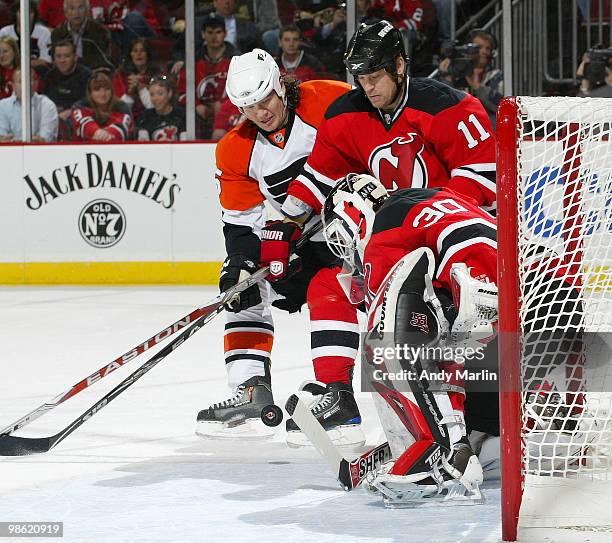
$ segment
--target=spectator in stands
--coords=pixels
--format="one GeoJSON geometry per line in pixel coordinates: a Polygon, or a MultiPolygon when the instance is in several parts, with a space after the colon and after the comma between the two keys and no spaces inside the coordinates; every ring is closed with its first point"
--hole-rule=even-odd
{"type": "Polygon", "coordinates": [[[12,95],[13,90],[12,81],[13,71],[20,65],[20,58],[19,49],[15,40],[6,36],[4,37],[0,37],[0,99],[6,98],[12,95]]]}
{"type": "Polygon", "coordinates": [[[129,106],[134,122],[143,110],[153,107],[149,96],[148,85],[151,78],[159,73],[159,69],[153,58],[153,51],[148,41],[144,38],[137,38],[132,41],[124,64],[115,74],[113,78],[114,95],[129,106]]]}
{"type": "Polygon", "coordinates": [[[43,82],[43,91],[56,105],[59,117],[59,140],[72,140],[70,132],[71,128],[71,116],[73,105],[85,97],[87,82],[92,72],[86,67],[78,64],[75,45],[71,40],[64,40],[59,42],[52,47],[52,54],[54,66],[45,76],[43,82]]]}
{"type": "Polygon", "coordinates": [[[186,141],[186,129],[185,112],[183,108],[176,104],[176,90],[172,76],[160,75],[152,78],[148,87],[153,107],[144,111],[138,119],[136,126],[138,141],[186,141]]]}
{"type": "MultiPolygon", "coordinates": [[[[225,97],[225,86],[230,60],[236,53],[231,43],[225,41],[227,36],[224,18],[212,15],[204,19],[202,30],[202,35],[206,45],[201,59],[196,62],[195,70],[196,88],[196,105],[198,137],[206,139],[210,138],[215,115],[219,111],[222,101],[225,97]]],[[[182,104],[185,100],[186,88],[186,74],[184,68],[179,75],[178,90],[182,104]]]]}
{"type": "MultiPolygon", "coordinates": [[[[51,60],[49,48],[51,41],[51,32],[47,27],[36,21],[37,15],[35,3],[30,3],[30,25],[31,33],[30,46],[31,66],[35,67],[43,72],[50,66],[51,60]]],[[[13,4],[12,10],[14,23],[0,29],[0,37],[7,36],[16,40],[19,48],[20,12],[20,1],[16,0],[13,4]]]]}
{"type": "Polygon", "coordinates": [[[126,56],[133,40],[138,37],[153,38],[158,35],[159,25],[154,12],[151,0],[91,0],[92,17],[111,31],[113,38],[120,48],[122,55],[126,56]]]}
{"type": "Polygon", "coordinates": [[[578,68],[576,74],[581,82],[578,94],[581,97],[587,97],[612,98],[612,55],[610,55],[610,49],[597,51],[596,47],[588,52],[584,53],[581,63],[578,68]]]}
{"type": "Polygon", "coordinates": [[[316,29],[313,39],[313,43],[317,48],[318,57],[323,64],[327,69],[329,76],[341,80],[345,79],[345,67],[343,61],[344,54],[346,46],[346,8],[340,7],[331,12],[327,9],[326,13],[330,13],[332,19],[327,22],[324,14],[318,15],[314,17],[314,24],[316,29]]]}
{"type": "Polygon", "coordinates": [[[471,66],[468,59],[457,59],[453,60],[448,56],[439,63],[439,79],[448,83],[454,87],[465,91],[477,97],[482,103],[488,114],[494,129],[495,129],[497,108],[503,96],[503,74],[501,70],[493,68],[492,62],[497,53],[497,39],[491,34],[481,29],[476,29],[468,34],[466,43],[473,43],[479,46],[478,53],[472,61],[471,66]],[[466,62],[467,69],[465,74],[459,73],[453,69],[452,64],[459,65],[459,62],[466,62]]]}
{"type": "Polygon", "coordinates": [[[299,81],[303,82],[314,79],[321,78],[325,70],[323,66],[315,56],[307,53],[300,48],[301,44],[301,30],[295,25],[284,26],[280,31],[279,43],[282,53],[276,60],[282,74],[293,74],[299,81]]]}
{"type": "MultiPolygon", "coordinates": [[[[56,140],[58,131],[58,115],[56,107],[48,97],[37,93],[39,78],[33,67],[31,73],[31,113],[32,141],[39,142],[48,142],[56,140]]],[[[0,142],[18,141],[22,139],[21,104],[21,70],[18,66],[14,71],[12,80],[14,92],[12,96],[0,100],[0,142]]]]}
{"type": "Polygon", "coordinates": [[[252,50],[253,48],[262,46],[260,33],[256,25],[252,22],[248,20],[236,17],[236,0],[213,0],[214,10],[213,15],[220,17],[224,19],[227,34],[225,39],[234,46],[238,54],[244,53],[252,50]]]}
{"type": "Polygon", "coordinates": [[[236,15],[240,18],[247,19],[253,21],[261,35],[264,48],[274,56],[279,55],[279,43],[278,45],[280,22],[277,0],[239,0],[236,15]]]}
{"type": "Polygon", "coordinates": [[[128,106],[115,97],[111,80],[106,70],[97,70],[92,73],[87,85],[86,99],[75,106],[72,113],[73,133],[76,140],[107,142],[116,141],[127,141],[131,136],[133,123],[128,106]]]}
{"type": "Polygon", "coordinates": [[[40,20],[46,24],[49,28],[53,29],[59,26],[65,21],[64,4],[64,0],[40,0],[38,4],[38,15],[40,20]]]}
{"type": "Polygon", "coordinates": [[[419,44],[424,41],[427,34],[432,32],[435,25],[435,8],[430,0],[373,0],[368,10],[368,16],[371,18],[378,18],[390,21],[403,35],[407,54],[412,57],[415,51],[419,48],[419,44]]]}
{"type": "Polygon", "coordinates": [[[245,117],[239,109],[231,102],[229,98],[226,98],[222,103],[219,111],[215,117],[211,139],[217,141],[233,128],[245,119],[245,117]]]}
{"type": "Polygon", "coordinates": [[[77,56],[82,64],[93,70],[102,67],[113,68],[110,58],[110,35],[109,30],[99,23],[88,18],[89,0],[64,0],[64,8],[66,20],[52,31],[52,44],[69,38],[75,43],[77,56]]]}

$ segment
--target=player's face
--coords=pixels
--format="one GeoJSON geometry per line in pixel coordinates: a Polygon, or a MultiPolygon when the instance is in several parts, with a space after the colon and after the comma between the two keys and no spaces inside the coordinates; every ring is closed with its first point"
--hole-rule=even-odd
{"type": "Polygon", "coordinates": [[[226,36],[226,32],[224,28],[220,27],[208,27],[204,30],[203,35],[204,40],[207,46],[213,48],[219,48],[222,46],[226,36]]]}
{"type": "Polygon", "coordinates": [[[59,71],[63,74],[67,74],[71,72],[76,64],[77,58],[73,47],[69,46],[60,46],[55,48],[54,57],[54,61],[59,71]]]}
{"type": "Polygon", "coordinates": [[[146,66],[148,59],[147,53],[145,48],[142,43],[138,42],[132,48],[130,52],[130,56],[134,65],[139,68],[146,66]]]}
{"type": "Polygon", "coordinates": [[[373,107],[380,109],[384,109],[391,104],[396,94],[397,85],[393,77],[385,70],[382,69],[372,73],[358,76],[357,79],[373,107]]]}
{"type": "Polygon", "coordinates": [[[155,109],[159,113],[164,112],[170,102],[173,93],[160,84],[152,84],[149,88],[150,95],[151,101],[155,109]]]}
{"type": "Polygon", "coordinates": [[[475,36],[472,41],[480,47],[479,54],[479,65],[483,66],[487,66],[490,62],[492,57],[492,45],[489,40],[482,36],[475,36]]]}
{"type": "Polygon", "coordinates": [[[286,107],[281,98],[273,90],[266,98],[253,105],[243,108],[243,112],[246,117],[257,125],[261,129],[268,132],[271,132],[282,128],[286,121],[287,114],[286,107]]]}
{"type": "Polygon", "coordinates": [[[0,66],[5,67],[12,67],[14,60],[15,56],[12,48],[6,43],[0,41],[0,66]]]}
{"type": "Polygon", "coordinates": [[[297,53],[299,49],[300,41],[300,35],[296,32],[292,32],[288,31],[283,33],[283,34],[279,41],[280,47],[284,53],[289,55],[293,55],[297,53]]]}

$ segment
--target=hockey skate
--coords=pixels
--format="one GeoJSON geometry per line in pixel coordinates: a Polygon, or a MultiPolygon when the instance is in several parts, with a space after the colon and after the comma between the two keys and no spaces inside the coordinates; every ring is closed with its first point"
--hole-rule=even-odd
{"type": "MultiPolygon", "coordinates": [[[[350,385],[337,382],[326,385],[319,382],[306,382],[300,388],[300,395],[307,403],[313,414],[327,432],[332,441],[336,446],[349,449],[360,448],[365,442],[365,436],[361,428],[361,417],[350,385]]],[[[288,446],[294,448],[308,446],[312,446],[309,440],[292,419],[288,419],[286,423],[287,436],[286,440],[288,446]]]]}
{"type": "Polygon", "coordinates": [[[482,504],[485,500],[480,488],[483,481],[483,471],[478,459],[472,450],[466,437],[456,444],[448,458],[443,454],[435,461],[430,471],[401,476],[389,473],[395,462],[388,462],[382,466],[381,470],[369,474],[363,486],[371,492],[382,494],[384,506],[391,508],[409,508],[429,503],[450,505],[461,504],[467,505],[482,504]]]}
{"type": "Polygon", "coordinates": [[[273,397],[270,382],[262,376],[255,376],[238,386],[233,396],[222,402],[216,403],[198,413],[197,420],[196,435],[207,438],[218,438],[267,439],[274,435],[276,429],[264,425],[261,419],[262,410],[273,403],[273,397]]]}

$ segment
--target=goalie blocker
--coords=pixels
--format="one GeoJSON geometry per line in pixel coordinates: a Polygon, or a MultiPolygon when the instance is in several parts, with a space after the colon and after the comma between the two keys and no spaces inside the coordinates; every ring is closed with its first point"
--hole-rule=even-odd
{"type": "MultiPolygon", "coordinates": [[[[366,361],[373,371],[371,381],[376,405],[394,458],[368,477],[367,488],[382,493],[386,506],[404,506],[425,501],[461,501],[474,504],[484,501],[479,487],[483,479],[482,469],[469,444],[464,416],[465,389],[456,371],[463,369],[463,361],[450,356],[422,356],[429,352],[454,352],[480,349],[495,337],[494,326],[497,316],[495,221],[467,198],[447,190],[405,189],[389,197],[376,179],[366,175],[352,175],[338,182],[328,198],[323,215],[326,239],[331,248],[351,266],[340,282],[349,285],[347,278],[362,276],[368,313],[365,345],[366,361]],[[441,369],[449,378],[438,379],[441,369]],[[381,352],[395,355],[382,357],[381,352]]],[[[492,421],[483,416],[478,430],[497,434],[497,395],[493,392],[477,409],[494,413],[492,421]]]]}

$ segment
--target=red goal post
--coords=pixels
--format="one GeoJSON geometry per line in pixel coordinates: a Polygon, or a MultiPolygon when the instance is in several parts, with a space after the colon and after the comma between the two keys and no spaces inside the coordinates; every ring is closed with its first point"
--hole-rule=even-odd
{"type": "Polygon", "coordinates": [[[502,471],[502,532],[504,541],[516,541],[518,529],[543,528],[606,530],[612,527],[612,358],[606,335],[612,333],[612,120],[612,100],[562,97],[509,97],[500,104],[497,121],[500,391],[502,471]]]}

